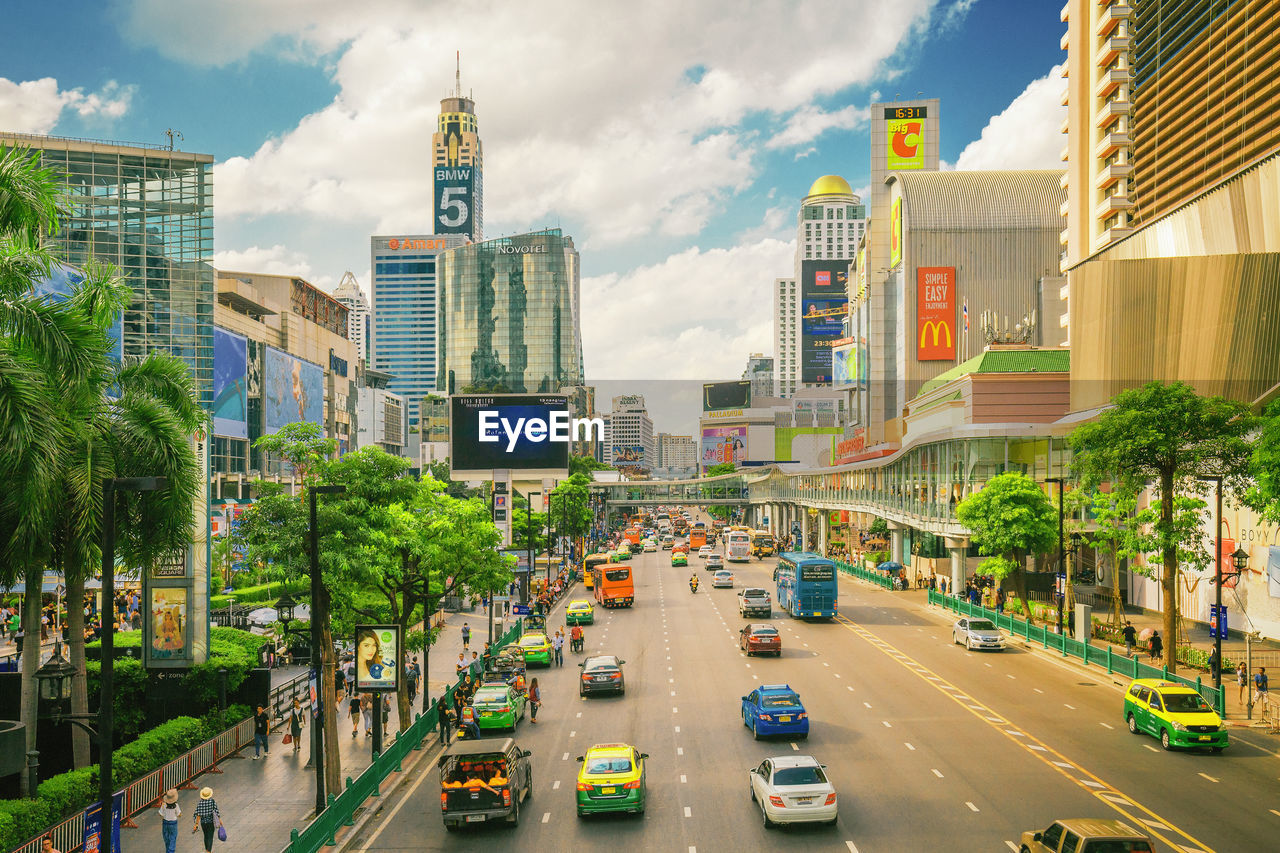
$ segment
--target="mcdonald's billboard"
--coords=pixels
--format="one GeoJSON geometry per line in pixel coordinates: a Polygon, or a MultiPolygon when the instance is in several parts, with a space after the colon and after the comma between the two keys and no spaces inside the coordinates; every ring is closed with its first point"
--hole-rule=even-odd
{"type": "Polygon", "coordinates": [[[954,267],[921,267],[917,269],[918,291],[917,326],[918,337],[917,356],[918,361],[954,360],[956,356],[956,284],[954,267]]]}

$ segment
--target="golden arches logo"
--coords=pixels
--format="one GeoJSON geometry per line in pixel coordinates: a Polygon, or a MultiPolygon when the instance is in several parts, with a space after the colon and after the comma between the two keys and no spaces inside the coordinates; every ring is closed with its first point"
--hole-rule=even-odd
{"type": "Polygon", "coordinates": [[[931,320],[924,323],[920,329],[920,347],[925,348],[926,337],[932,332],[932,340],[931,347],[936,348],[940,346],[939,339],[945,334],[945,343],[940,344],[949,350],[953,345],[953,340],[951,328],[951,324],[945,320],[931,320]]]}

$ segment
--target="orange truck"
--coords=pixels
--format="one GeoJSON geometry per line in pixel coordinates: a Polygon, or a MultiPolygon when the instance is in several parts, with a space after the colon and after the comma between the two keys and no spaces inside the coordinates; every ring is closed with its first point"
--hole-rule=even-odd
{"type": "Polygon", "coordinates": [[[621,607],[632,607],[634,600],[634,589],[630,566],[620,563],[598,565],[594,569],[594,599],[606,608],[621,607]]]}

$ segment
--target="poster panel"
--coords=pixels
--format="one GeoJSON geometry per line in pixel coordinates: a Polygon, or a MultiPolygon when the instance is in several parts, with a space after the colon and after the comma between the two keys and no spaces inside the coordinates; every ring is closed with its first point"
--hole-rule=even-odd
{"type": "Polygon", "coordinates": [[[355,629],[356,692],[395,692],[398,688],[401,641],[399,625],[357,625],[355,629]]]}
{"type": "Polygon", "coordinates": [[[802,261],[801,274],[801,381],[805,383],[830,382],[832,377],[831,342],[843,334],[843,318],[847,310],[848,261],[836,259],[802,261]]]}
{"type": "Polygon", "coordinates": [[[263,361],[263,386],[264,431],[268,434],[274,433],[287,424],[301,422],[324,425],[324,369],[318,365],[268,346],[263,361]]]}
{"type": "Polygon", "coordinates": [[[213,415],[214,435],[242,439],[248,439],[248,341],[246,337],[215,326],[213,334],[214,353],[213,402],[213,415]]]}
{"type": "Polygon", "coordinates": [[[920,267],[917,271],[918,302],[917,307],[917,359],[921,361],[954,360],[956,355],[956,279],[954,267],[920,267]]]}
{"type": "Polygon", "coordinates": [[[148,589],[149,628],[149,661],[184,661],[191,658],[189,630],[189,597],[187,586],[167,587],[152,587],[148,589]]]}
{"type": "Polygon", "coordinates": [[[742,409],[749,408],[751,404],[751,382],[747,380],[712,383],[703,383],[703,411],[711,411],[731,409],[742,409]]]}
{"type": "Polygon", "coordinates": [[[742,426],[703,428],[701,435],[701,464],[706,467],[728,462],[738,465],[745,463],[747,456],[746,450],[747,426],[742,426]]]}

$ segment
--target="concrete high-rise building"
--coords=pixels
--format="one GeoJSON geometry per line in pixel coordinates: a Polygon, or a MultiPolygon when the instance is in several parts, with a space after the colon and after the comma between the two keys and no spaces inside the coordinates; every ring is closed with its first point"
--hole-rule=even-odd
{"type": "Polygon", "coordinates": [[[580,323],[579,257],[572,240],[557,228],[458,246],[442,253],[440,260],[440,353],[437,388],[440,394],[462,393],[465,388],[483,392],[556,393],[565,387],[584,384],[580,323]]]}
{"type": "Polygon", "coordinates": [[[774,333],[776,352],[776,396],[789,397],[801,388],[829,386],[831,380],[830,340],[840,337],[848,297],[846,281],[848,264],[865,230],[866,211],[859,196],[854,194],[846,180],[836,175],[825,175],[816,180],[803,200],[797,218],[797,240],[793,277],[775,280],[774,333]]]}
{"type": "Polygon", "coordinates": [[[613,398],[613,408],[608,421],[608,435],[611,451],[605,462],[621,469],[651,469],[658,466],[658,460],[653,423],[648,414],[643,395],[625,395],[613,398]]]}
{"type": "Polygon", "coordinates": [[[387,389],[405,398],[410,430],[415,432],[419,421],[419,405],[423,396],[436,390],[440,354],[438,322],[438,266],[440,254],[448,248],[463,245],[467,238],[463,235],[378,236],[371,237],[372,303],[372,339],[367,342],[368,362],[373,369],[392,375],[387,389]]]}
{"type": "Polygon", "coordinates": [[[388,390],[391,376],[361,364],[357,372],[357,449],[375,445],[391,455],[404,456],[408,448],[408,430],[405,401],[403,397],[388,390]]]}
{"type": "Polygon", "coordinates": [[[699,457],[697,444],[692,436],[659,433],[656,440],[657,452],[657,467],[670,469],[675,468],[697,468],[699,457]]]}
{"type": "Polygon", "coordinates": [[[442,100],[437,130],[433,135],[433,174],[434,190],[433,231],[437,234],[462,234],[474,241],[483,240],[483,155],[475,110],[475,103],[469,94],[464,96],[461,87],[459,62],[454,91],[442,100]]]}
{"type": "Polygon", "coordinates": [[[1280,104],[1280,76],[1274,72],[1277,55],[1272,35],[1280,21],[1280,11],[1271,0],[1142,0],[1068,0],[1061,15],[1068,28],[1061,41],[1067,53],[1063,102],[1068,108],[1065,186],[1068,192],[1062,266],[1064,270],[1130,234],[1134,228],[1163,216],[1280,148],[1272,116],[1280,104]]]}
{"type": "Polygon", "coordinates": [[[370,333],[371,316],[370,305],[353,273],[346,270],[333,294],[334,298],[346,306],[349,312],[347,338],[356,345],[358,359],[363,362],[368,357],[367,344],[370,333]]]}
{"type": "MultiPolygon", "coordinates": [[[[751,353],[741,378],[751,382],[751,393],[753,398],[760,398],[774,396],[774,358],[761,353],[751,353]]],[[[781,303],[775,305],[775,316],[781,313],[781,303]]]]}

